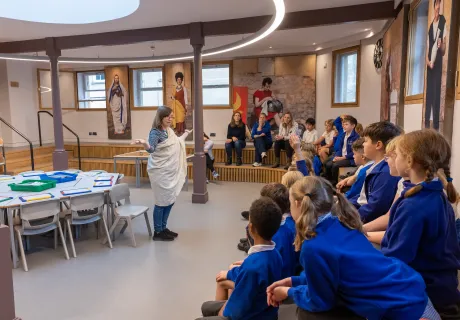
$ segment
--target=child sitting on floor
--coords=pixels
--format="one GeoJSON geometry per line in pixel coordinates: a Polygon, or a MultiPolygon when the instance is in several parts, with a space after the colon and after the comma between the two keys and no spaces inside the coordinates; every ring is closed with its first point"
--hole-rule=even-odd
{"type": "Polygon", "coordinates": [[[446,139],[439,133],[433,130],[417,130],[404,135],[397,141],[395,162],[397,171],[401,174],[406,173],[409,177],[412,185],[404,190],[401,196],[393,205],[390,212],[390,220],[382,244],[382,251],[386,256],[398,258],[420,273],[425,281],[428,295],[442,318],[451,319],[460,319],[460,293],[458,289],[458,276],[457,272],[460,268],[460,248],[458,244],[455,222],[455,215],[451,204],[457,201],[458,195],[452,183],[450,172],[451,149],[446,139]],[[435,176],[439,169],[443,169],[447,181],[446,196],[443,185],[435,176]]]}
{"type": "Polygon", "coordinates": [[[316,147],[312,144],[305,144],[303,141],[301,144],[301,148],[302,152],[306,152],[308,156],[304,159],[308,159],[307,158],[312,161],[313,167],[313,171],[309,171],[311,172],[315,172],[313,173],[318,176],[321,174],[323,164],[322,163],[318,155],[317,156],[317,151],[316,147]]]}
{"type": "Polygon", "coordinates": [[[403,133],[402,129],[388,121],[384,121],[370,124],[364,131],[364,156],[373,161],[375,163],[366,170],[366,176],[364,185],[359,194],[349,200],[357,207],[363,222],[367,223],[372,221],[388,212],[394,199],[400,177],[394,177],[390,175],[388,164],[385,160],[386,146],[389,141],[403,133]]]}
{"type": "Polygon", "coordinates": [[[304,270],[300,276],[287,278],[274,283],[267,288],[268,302],[275,307],[290,296],[298,307],[298,319],[354,319],[358,316],[370,319],[386,319],[405,320],[422,318],[436,320],[441,320],[426,296],[424,281],[419,274],[399,260],[386,257],[370,244],[363,233],[361,221],[356,209],[340,194],[336,194],[331,184],[322,178],[309,176],[295,183],[290,191],[291,212],[296,223],[297,233],[295,243],[296,249],[301,251],[300,260],[304,270]]]}
{"type": "MultiPolygon", "coordinates": [[[[205,132],[204,134],[204,150],[206,157],[206,167],[210,170],[212,175],[213,175],[214,179],[218,179],[219,175],[215,170],[214,167],[214,160],[215,162],[214,156],[212,150],[214,143],[205,132]]],[[[207,178],[207,183],[209,182],[207,178]]]]}
{"type": "Polygon", "coordinates": [[[351,187],[345,194],[346,198],[350,199],[360,193],[364,183],[366,176],[366,170],[374,163],[364,156],[364,149],[363,145],[364,141],[364,138],[360,138],[354,142],[352,148],[353,148],[355,165],[359,166],[354,175],[346,178],[339,182],[336,187],[340,191],[347,187],[351,187]]]}
{"type": "Polygon", "coordinates": [[[283,184],[286,188],[290,189],[293,184],[297,181],[304,177],[302,173],[298,171],[289,171],[282,176],[281,184],[283,184]]]}
{"type": "Polygon", "coordinates": [[[267,306],[267,295],[266,290],[268,285],[281,279],[283,261],[272,240],[279,228],[282,220],[282,214],[278,205],[271,199],[267,197],[263,197],[253,202],[249,211],[249,231],[255,243],[248,253],[248,257],[244,260],[240,266],[236,266],[230,270],[219,272],[216,278],[217,285],[216,296],[216,301],[207,302],[203,304],[202,309],[203,319],[225,319],[238,320],[255,319],[274,320],[278,319],[278,307],[267,306]],[[228,298],[228,289],[233,289],[232,294],[228,298]]]}

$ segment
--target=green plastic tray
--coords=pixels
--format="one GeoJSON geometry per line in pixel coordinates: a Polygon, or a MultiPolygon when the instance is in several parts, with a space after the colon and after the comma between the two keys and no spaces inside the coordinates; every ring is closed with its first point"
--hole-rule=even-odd
{"type": "Polygon", "coordinates": [[[52,180],[24,180],[18,183],[13,183],[8,185],[11,189],[13,191],[19,191],[38,192],[56,187],[56,181],[52,180]]]}

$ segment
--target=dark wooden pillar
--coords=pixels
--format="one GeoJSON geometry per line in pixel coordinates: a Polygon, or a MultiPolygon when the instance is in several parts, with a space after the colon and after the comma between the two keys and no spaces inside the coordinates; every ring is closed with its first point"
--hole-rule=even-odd
{"type": "Polygon", "coordinates": [[[193,91],[194,121],[194,129],[195,153],[193,163],[193,189],[192,202],[205,204],[208,200],[208,195],[206,181],[206,159],[204,151],[203,126],[204,126],[203,119],[202,79],[202,49],[204,45],[204,39],[202,25],[201,23],[192,23],[190,26],[190,40],[194,53],[193,73],[194,73],[193,83],[194,93],[193,91]]]}
{"type": "Polygon", "coordinates": [[[61,54],[61,50],[56,48],[55,42],[55,38],[47,38],[46,41],[47,48],[46,53],[49,57],[50,61],[51,79],[52,98],[53,110],[54,137],[55,141],[55,150],[53,153],[53,170],[63,170],[68,169],[68,155],[64,148],[64,140],[62,120],[62,113],[60,96],[59,77],[59,72],[58,59],[61,54]]]}
{"type": "MultiPolygon", "coordinates": [[[[11,320],[15,318],[14,293],[13,286],[11,255],[10,236],[9,227],[0,224],[0,298],[0,320],[11,320]]],[[[3,210],[0,210],[0,214],[3,214],[3,210]]]]}

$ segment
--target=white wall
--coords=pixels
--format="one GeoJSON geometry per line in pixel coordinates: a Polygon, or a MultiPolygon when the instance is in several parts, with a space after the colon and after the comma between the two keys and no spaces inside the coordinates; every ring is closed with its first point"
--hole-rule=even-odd
{"type": "MultiPolygon", "coordinates": [[[[363,40],[361,44],[361,63],[360,86],[360,96],[359,107],[345,108],[331,108],[331,101],[332,62],[332,49],[321,53],[317,57],[316,86],[316,100],[317,102],[316,115],[317,129],[321,134],[324,130],[324,122],[329,119],[334,119],[340,115],[347,114],[354,116],[364,127],[371,123],[380,121],[381,74],[374,68],[373,59],[375,40],[363,40]]],[[[358,43],[353,43],[343,47],[348,47],[360,44],[358,43]]]]}
{"type": "Polygon", "coordinates": [[[406,133],[409,132],[422,129],[422,115],[423,105],[421,104],[410,104],[404,106],[404,129],[406,133]]]}
{"type": "Polygon", "coordinates": [[[456,188],[460,191],[460,142],[459,144],[460,138],[460,100],[455,100],[454,110],[453,123],[452,146],[451,169],[451,175],[454,180],[454,184],[456,188]],[[458,141],[455,143],[453,142],[458,141]]]}

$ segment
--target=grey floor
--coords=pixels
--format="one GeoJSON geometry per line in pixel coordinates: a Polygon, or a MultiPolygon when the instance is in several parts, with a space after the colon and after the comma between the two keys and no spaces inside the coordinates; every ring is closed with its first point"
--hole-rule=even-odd
{"type": "MultiPolygon", "coordinates": [[[[13,270],[17,316],[25,320],[100,320],[104,319],[119,320],[134,319],[138,320],[157,319],[186,320],[200,316],[200,306],[203,301],[213,299],[215,288],[215,275],[234,261],[244,258],[245,254],[236,249],[237,240],[244,235],[245,222],[239,216],[258,195],[262,184],[221,182],[208,185],[210,200],[206,205],[191,204],[191,189],[187,192],[182,192],[173,208],[169,222],[169,227],[180,234],[178,239],[172,243],[160,243],[149,240],[144,218],[140,217],[134,222],[138,247],[132,248],[128,234],[123,235],[114,242],[114,248],[110,250],[93,237],[76,242],[77,258],[65,261],[61,247],[56,251],[49,249],[34,251],[27,256],[30,271],[26,273],[20,268],[13,270]]],[[[146,181],[140,189],[132,188],[132,203],[153,206],[153,200],[149,186],[146,181]]]]}

